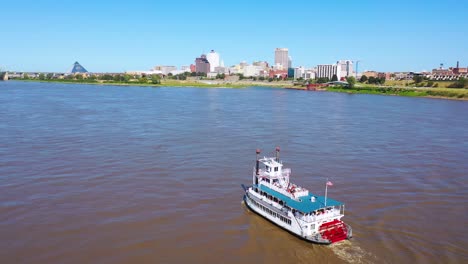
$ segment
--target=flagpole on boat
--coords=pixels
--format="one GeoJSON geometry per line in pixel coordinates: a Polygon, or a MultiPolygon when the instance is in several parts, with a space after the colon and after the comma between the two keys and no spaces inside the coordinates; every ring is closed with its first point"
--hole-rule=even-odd
{"type": "Polygon", "coordinates": [[[327,177],[326,184],[325,197],[324,204],[325,202],[325,206],[326,208],[327,200],[327,195],[328,183],[328,179],[327,177]]]}

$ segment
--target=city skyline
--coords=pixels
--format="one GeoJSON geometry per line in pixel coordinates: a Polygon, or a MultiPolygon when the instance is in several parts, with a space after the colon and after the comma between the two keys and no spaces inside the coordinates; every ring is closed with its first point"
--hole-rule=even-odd
{"type": "Polygon", "coordinates": [[[446,67],[455,65],[458,60],[464,68],[468,63],[468,55],[465,50],[468,43],[466,31],[468,4],[455,1],[445,1],[442,5],[435,1],[422,1],[382,3],[375,1],[361,1],[357,4],[332,1],[325,3],[302,2],[287,6],[242,1],[224,3],[208,0],[203,5],[183,0],[176,6],[165,3],[152,3],[148,1],[137,1],[128,6],[115,1],[94,3],[84,0],[78,5],[70,1],[62,1],[60,5],[53,1],[34,2],[29,0],[20,6],[9,1],[3,5],[5,11],[0,20],[6,26],[3,30],[4,37],[0,47],[4,51],[0,58],[0,67],[18,71],[67,71],[74,61],[79,61],[91,72],[120,72],[134,70],[150,69],[155,65],[193,65],[194,58],[213,50],[220,53],[227,67],[242,62],[266,61],[274,66],[274,48],[287,47],[292,58],[294,67],[301,66],[309,67],[322,64],[330,64],[343,59],[360,60],[359,71],[371,70],[382,71],[429,71],[443,63],[446,67]],[[197,15],[206,13],[211,16],[205,21],[198,20],[197,15]]]}

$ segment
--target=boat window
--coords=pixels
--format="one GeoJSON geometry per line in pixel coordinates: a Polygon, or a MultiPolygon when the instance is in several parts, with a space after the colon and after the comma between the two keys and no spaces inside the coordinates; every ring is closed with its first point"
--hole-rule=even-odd
{"type": "Polygon", "coordinates": [[[278,171],[278,167],[275,167],[274,170],[276,173],[278,171]]]}

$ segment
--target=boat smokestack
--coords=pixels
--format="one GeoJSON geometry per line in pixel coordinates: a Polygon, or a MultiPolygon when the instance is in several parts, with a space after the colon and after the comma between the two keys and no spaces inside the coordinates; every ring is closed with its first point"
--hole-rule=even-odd
{"type": "Polygon", "coordinates": [[[280,147],[276,147],[276,161],[279,162],[279,157],[280,147]]]}
{"type": "Polygon", "coordinates": [[[261,153],[260,149],[256,149],[256,175],[259,175],[259,154],[261,153]]]}

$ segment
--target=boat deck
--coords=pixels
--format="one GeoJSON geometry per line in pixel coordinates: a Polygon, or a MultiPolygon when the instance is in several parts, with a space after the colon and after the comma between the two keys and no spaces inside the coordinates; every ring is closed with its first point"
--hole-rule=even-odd
{"type": "MultiPolygon", "coordinates": [[[[299,201],[295,200],[268,187],[260,184],[260,185],[255,186],[260,190],[281,200],[288,206],[305,214],[310,213],[317,210],[325,207],[325,196],[318,196],[311,193],[307,196],[299,197],[299,201]],[[315,202],[312,202],[310,198],[315,197],[315,202]]],[[[343,205],[343,203],[327,197],[327,206],[338,206],[343,205]]]]}

